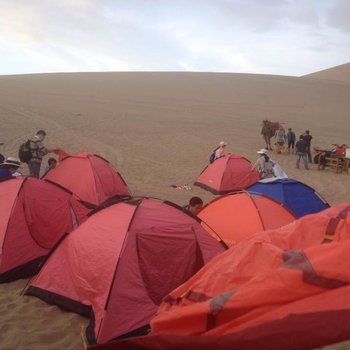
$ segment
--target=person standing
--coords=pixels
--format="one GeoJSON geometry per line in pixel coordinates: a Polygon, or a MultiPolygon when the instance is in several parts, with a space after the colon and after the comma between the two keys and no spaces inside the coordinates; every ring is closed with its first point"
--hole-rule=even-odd
{"type": "Polygon", "coordinates": [[[307,143],[304,139],[304,135],[300,135],[299,140],[297,141],[295,146],[296,150],[297,159],[296,164],[296,168],[300,169],[300,161],[302,157],[303,159],[305,169],[309,170],[308,169],[307,148],[307,143]]]}
{"type": "Polygon", "coordinates": [[[276,145],[276,149],[277,153],[281,153],[282,150],[284,146],[286,139],[285,131],[283,127],[281,126],[279,126],[279,129],[277,129],[274,136],[276,145]]]}
{"type": "Polygon", "coordinates": [[[224,150],[225,152],[225,148],[227,145],[227,143],[223,141],[222,140],[219,144],[219,147],[216,149],[215,154],[215,160],[224,156],[225,155],[224,150]]]}
{"type": "Polygon", "coordinates": [[[307,149],[306,151],[309,163],[312,163],[311,148],[311,142],[312,136],[310,134],[309,130],[306,130],[303,136],[303,139],[306,141],[307,145],[307,149]]]}
{"type": "Polygon", "coordinates": [[[287,138],[288,148],[288,153],[290,153],[291,149],[293,154],[294,154],[295,146],[296,136],[294,131],[290,128],[288,128],[287,138]]]}
{"type": "Polygon", "coordinates": [[[30,174],[30,176],[35,176],[33,177],[39,178],[40,170],[43,156],[44,156],[49,153],[56,153],[59,151],[56,149],[48,149],[44,146],[43,142],[46,136],[46,132],[43,130],[39,130],[36,134],[30,141],[30,149],[32,157],[31,158],[28,163],[29,170],[30,174]]]}

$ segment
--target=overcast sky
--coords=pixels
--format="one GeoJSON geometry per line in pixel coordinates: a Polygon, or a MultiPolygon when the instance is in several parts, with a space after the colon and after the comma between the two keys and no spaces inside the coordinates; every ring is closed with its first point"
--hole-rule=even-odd
{"type": "Polygon", "coordinates": [[[0,74],[13,74],[53,72],[102,71],[202,71],[293,75],[298,76],[350,62],[350,0],[160,0],[0,0],[0,74]]]}

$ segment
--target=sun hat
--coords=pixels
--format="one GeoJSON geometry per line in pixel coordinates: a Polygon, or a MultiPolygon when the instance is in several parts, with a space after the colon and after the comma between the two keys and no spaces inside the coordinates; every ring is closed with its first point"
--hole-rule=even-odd
{"type": "Polygon", "coordinates": [[[16,166],[14,167],[19,167],[21,164],[20,160],[14,157],[8,157],[4,162],[0,164],[0,166],[7,165],[16,166]]]}
{"type": "Polygon", "coordinates": [[[223,141],[222,140],[219,144],[220,147],[228,145],[227,144],[227,143],[223,141]]]}
{"type": "Polygon", "coordinates": [[[267,150],[265,149],[260,149],[260,150],[256,152],[259,154],[266,154],[267,152],[267,150]]]}

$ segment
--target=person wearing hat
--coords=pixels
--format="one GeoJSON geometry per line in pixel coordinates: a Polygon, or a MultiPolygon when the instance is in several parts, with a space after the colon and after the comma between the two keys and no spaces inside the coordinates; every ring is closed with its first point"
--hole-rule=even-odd
{"type": "Polygon", "coordinates": [[[0,164],[0,180],[8,179],[14,177],[12,176],[16,176],[16,173],[21,164],[20,160],[16,158],[12,157],[8,157],[4,162],[0,164]]]}
{"type": "Polygon", "coordinates": [[[261,179],[275,177],[273,170],[273,167],[275,164],[269,157],[267,154],[267,150],[266,149],[262,149],[258,151],[257,152],[259,156],[257,160],[253,166],[252,169],[258,171],[261,179]]]}
{"type": "Polygon", "coordinates": [[[215,160],[224,156],[225,154],[224,155],[224,150],[227,145],[227,143],[223,141],[222,140],[219,144],[219,146],[216,150],[215,152],[215,156],[214,160],[215,160]]]}

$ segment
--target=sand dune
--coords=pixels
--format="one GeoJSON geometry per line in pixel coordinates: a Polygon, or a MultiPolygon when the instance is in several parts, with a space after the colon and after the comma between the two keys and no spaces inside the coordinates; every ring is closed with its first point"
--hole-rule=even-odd
{"type": "MultiPolygon", "coordinates": [[[[8,156],[16,155],[20,143],[40,129],[45,129],[48,133],[46,143],[48,147],[63,147],[67,152],[88,151],[104,156],[119,169],[134,195],[143,195],[164,198],[182,205],[193,195],[200,195],[206,202],[214,198],[211,194],[195,187],[190,191],[182,191],[171,188],[171,184],[192,184],[203,168],[207,165],[210,152],[221,139],[229,143],[227,150],[232,153],[239,153],[254,161],[256,157],[256,150],[265,147],[260,133],[262,119],[279,120],[286,127],[292,127],[298,134],[309,129],[314,138],[313,145],[328,148],[334,143],[349,143],[350,80],[338,79],[350,66],[346,65],[300,78],[268,75],[201,73],[89,73],[0,76],[0,111],[2,126],[0,130],[0,141],[5,143],[0,151],[8,156]]],[[[27,280],[0,286],[0,309],[1,319],[0,340],[2,349],[81,349],[80,328],[87,320],[44,303],[34,298],[19,296],[27,280]]],[[[319,171],[314,165],[310,171],[295,169],[295,158],[291,155],[272,154],[272,158],[280,163],[289,176],[297,179],[313,187],[333,205],[349,200],[350,176],[343,174],[335,174],[329,170],[319,171]]]]}
{"type": "Polygon", "coordinates": [[[350,83],[350,63],[346,63],[348,64],[345,64],[334,67],[320,71],[303,76],[306,77],[316,79],[317,79],[327,80],[350,83]]]}

